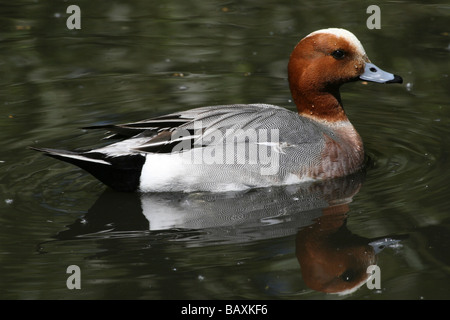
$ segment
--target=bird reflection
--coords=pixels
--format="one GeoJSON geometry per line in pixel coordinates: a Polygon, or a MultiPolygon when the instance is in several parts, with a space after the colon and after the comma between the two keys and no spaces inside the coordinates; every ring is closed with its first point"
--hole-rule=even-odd
{"type": "Polygon", "coordinates": [[[296,238],[296,255],[300,265],[304,282],[310,288],[314,290],[329,293],[347,294],[353,292],[366,283],[372,274],[368,271],[368,267],[377,263],[376,254],[380,252],[383,248],[397,244],[399,240],[388,237],[372,240],[353,234],[346,226],[348,207],[347,203],[323,209],[323,216],[317,218],[313,224],[298,231],[296,238]]]}
{"type": "Polygon", "coordinates": [[[254,189],[246,191],[219,193],[162,193],[152,194],[122,193],[106,190],[90,209],[84,218],[78,220],[56,236],[58,240],[86,237],[124,237],[139,233],[156,241],[162,238],[186,239],[186,245],[195,246],[206,246],[225,243],[230,244],[272,239],[295,235],[296,253],[304,283],[311,289],[323,292],[344,294],[356,290],[368,280],[367,266],[376,264],[376,256],[382,248],[397,243],[398,239],[390,237],[385,237],[378,239],[369,239],[353,234],[346,226],[349,204],[362,185],[364,174],[360,173],[348,177],[307,184],[268,188],[254,189]]]}

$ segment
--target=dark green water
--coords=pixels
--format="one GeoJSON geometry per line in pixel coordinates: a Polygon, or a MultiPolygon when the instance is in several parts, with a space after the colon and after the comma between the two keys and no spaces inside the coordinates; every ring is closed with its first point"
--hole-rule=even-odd
{"type": "Polygon", "coordinates": [[[450,7],[447,1],[429,2],[305,1],[95,1],[74,1],[81,9],[81,30],[67,30],[67,1],[0,1],[0,299],[450,299],[450,221],[449,164],[450,107],[449,103],[450,7]],[[85,172],[28,150],[28,145],[70,149],[97,146],[103,133],[79,130],[86,125],[129,122],[204,105],[265,102],[293,108],[285,70],[291,50],[301,38],[312,31],[327,27],[343,27],[357,34],[374,64],[404,77],[403,85],[351,83],[341,89],[347,114],[363,138],[371,163],[364,178],[358,177],[306,189],[291,187],[230,194],[177,194],[147,195],[123,194],[110,191],[85,172]],[[361,275],[374,258],[381,271],[381,289],[369,289],[365,284],[347,296],[321,292],[313,273],[321,268],[349,269],[339,281],[349,284],[361,275]],[[381,10],[381,30],[366,28],[368,5],[377,3],[381,10]],[[81,290],[68,290],[66,268],[76,264],[81,270],[81,290]],[[368,242],[387,237],[401,241],[373,255],[368,242]],[[332,202],[335,214],[325,208],[332,202]]]}

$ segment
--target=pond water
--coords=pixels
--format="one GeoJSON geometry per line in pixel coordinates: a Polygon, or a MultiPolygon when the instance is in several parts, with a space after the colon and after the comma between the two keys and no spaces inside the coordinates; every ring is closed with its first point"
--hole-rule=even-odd
{"type": "Polygon", "coordinates": [[[74,1],[81,9],[81,30],[69,30],[66,26],[68,1],[17,1],[0,3],[0,276],[0,299],[324,299],[450,299],[450,196],[448,188],[450,157],[449,56],[450,52],[449,1],[406,1],[380,2],[381,29],[366,28],[368,1],[225,1],[74,1]],[[28,146],[70,149],[93,147],[100,143],[104,133],[80,130],[89,125],[129,122],[199,106],[222,104],[265,102],[295,110],[287,83],[286,66],[290,53],[298,41],[309,32],[326,27],[343,27],[357,34],[373,63],[404,78],[403,85],[385,85],[357,82],[345,85],[341,92],[347,114],[362,137],[370,161],[365,173],[326,183],[213,194],[199,193],[130,194],[111,191],[84,171],[29,150],[28,146]],[[69,290],[66,283],[68,265],[79,266],[81,290],[69,290]],[[368,265],[378,265],[380,288],[370,288],[363,283],[368,265]]]}

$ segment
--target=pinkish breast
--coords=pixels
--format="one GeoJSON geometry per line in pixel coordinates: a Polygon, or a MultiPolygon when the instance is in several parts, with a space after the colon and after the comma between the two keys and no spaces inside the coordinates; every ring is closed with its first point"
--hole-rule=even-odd
{"type": "Polygon", "coordinates": [[[331,178],[341,177],[355,172],[362,168],[364,160],[364,152],[363,143],[359,135],[352,125],[349,122],[341,126],[334,127],[330,130],[323,133],[324,140],[325,142],[323,151],[321,153],[321,161],[316,167],[312,168],[310,174],[312,178],[326,179],[331,178]]]}

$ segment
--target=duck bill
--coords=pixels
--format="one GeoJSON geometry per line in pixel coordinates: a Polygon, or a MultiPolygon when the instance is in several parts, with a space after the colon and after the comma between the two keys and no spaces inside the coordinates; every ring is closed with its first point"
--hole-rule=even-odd
{"type": "Polygon", "coordinates": [[[401,83],[404,81],[403,80],[400,76],[384,71],[375,65],[371,63],[366,63],[365,66],[364,73],[358,77],[360,80],[381,83],[401,83]]]}
{"type": "Polygon", "coordinates": [[[375,254],[377,254],[381,252],[384,248],[389,247],[394,247],[399,244],[400,240],[396,239],[388,238],[382,238],[373,241],[367,244],[370,245],[373,249],[375,254]]]}

